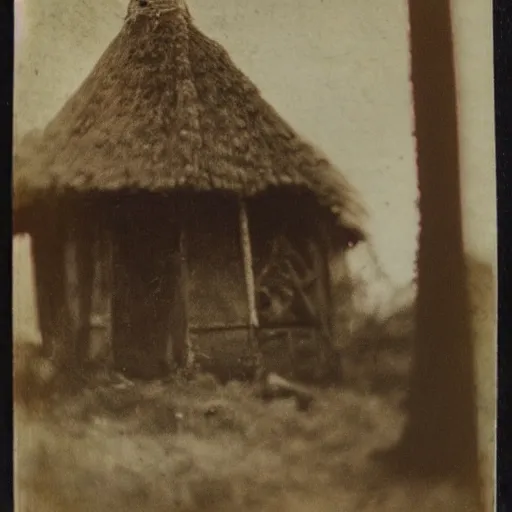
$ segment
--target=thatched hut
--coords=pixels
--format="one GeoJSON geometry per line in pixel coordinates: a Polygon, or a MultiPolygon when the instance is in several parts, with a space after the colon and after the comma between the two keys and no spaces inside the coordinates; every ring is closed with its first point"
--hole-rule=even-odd
{"type": "Polygon", "coordinates": [[[61,361],[86,358],[94,331],[105,329],[116,366],[131,374],[154,376],[171,360],[183,367],[195,360],[206,366],[221,363],[234,374],[269,350],[279,359],[270,347],[280,337],[285,361],[299,351],[293,340],[313,339],[313,355],[328,359],[331,339],[328,255],[362,239],[362,210],[351,187],[323,155],[301,139],[263,98],[248,78],[236,67],[224,49],[195,28],[187,7],[179,0],[131,0],[124,25],[88,77],[31,146],[28,157],[20,158],[14,175],[15,228],[32,236],[40,327],[45,348],[61,361]]]}

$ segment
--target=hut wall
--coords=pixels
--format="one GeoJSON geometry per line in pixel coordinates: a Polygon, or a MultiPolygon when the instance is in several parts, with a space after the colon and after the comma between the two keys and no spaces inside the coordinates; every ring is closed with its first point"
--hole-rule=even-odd
{"type": "MultiPolygon", "coordinates": [[[[118,369],[134,377],[151,378],[161,375],[172,361],[182,367],[190,362],[189,346],[201,367],[224,378],[245,378],[253,374],[255,358],[250,338],[248,302],[241,243],[239,205],[235,199],[215,194],[197,194],[175,200],[164,196],[135,194],[131,197],[112,197],[109,202],[88,207],[88,211],[99,211],[97,221],[87,223],[86,211],[75,215],[61,235],[55,230],[55,240],[46,246],[58,254],[47,255],[39,248],[38,257],[52,261],[53,274],[39,276],[39,281],[48,280],[56,291],[52,300],[60,301],[60,306],[51,306],[46,318],[46,338],[52,340],[52,329],[64,332],[76,342],[76,352],[82,359],[91,341],[93,357],[108,348],[118,369]],[[59,308],[65,315],[55,315],[59,308]]],[[[284,234],[291,240],[298,254],[308,253],[309,269],[319,277],[306,293],[315,308],[317,318],[304,320],[299,309],[273,326],[261,322],[256,334],[266,366],[287,374],[317,374],[329,346],[330,291],[326,254],[316,227],[314,213],[298,200],[287,203],[270,195],[249,204],[249,224],[256,276],[268,255],[269,240],[284,234]],[[303,367],[306,359],[310,367],[303,367]]]]}
{"type": "Polygon", "coordinates": [[[171,336],[172,324],[171,319],[172,305],[175,300],[179,274],[177,266],[180,244],[180,230],[175,211],[169,201],[162,197],[147,198],[135,196],[127,200],[119,202],[114,210],[113,221],[111,226],[112,246],[112,346],[115,363],[118,368],[133,377],[150,378],[158,376],[166,372],[168,368],[168,347],[172,341],[171,336]]]}
{"type": "Polygon", "coordinates": [[[335,347],[341,350],[349,346],[352,336],[352,326],[355,316],[353,299],[354,289],[353,276],[351,276],[349,271],[346,254],[343,252],[332,254],[329,260],[329,270],[331,275],[332,315],[333,343],[335,347]]]}
{"type": "Polygon", "coordinates": [[[187,228],[188,238],[189,300],[189,319],[191,327],[204,328],[248,325],[248,309],[241,247],[238,205],[235,201],[216,197],[199,197],[191,206],[187,228]]]}
{"type": "Polygon", "coordinates": [[[171,342],[168,347],[167,359],[173,361],[173,364],[180,368],[190,367],[192,360],[191,342],[189,334],[189,307],[188,284],[189,280],[188,257],[188,235],[183,222],[180,222],[180,227],[179,252],[174,253],[172,257],[174,259],[172,266],[176,273],[176,283],[170,305],[170,338],[171,342]]]}
{"type": "MultiPolygon", "coordinates": [[[[321,224],[314,204],[310,203],[307,196],[279,193],[258,197],[252,201],[250,211],[256,281],[261,292],[274,292],[276,307],[271,320],[262,310],[260,316],[261,327],[269,324],[312,325],[321,324],[325,330],[329,321],[330,295],[327,262],[327,250],[323,242],[321,224]],[[280,312],[278,305],[286,298],[292,307],[286,312],[280,312]]],[[[260,305],[260,309],[265,306],[262,295],[260,305]]]]}
{"type": "Polygon", "coordinates": [[[249,327],[243,327],[214,330],[191,330],[190,339],[194,352],[195,361],[201,370],[213,374],[220,380],[224,382],[233,379],[241,380],[250,379],[254,376],[256,370],[254,353],[251,347],[249,336],[249,327]]]}
{"type": "Polygon", "coordinates": [[[240,235],[239,212],[239,204],[235,199],[213,194],[197,196],[188,203],[187,212],[187,240],[188,290],[190,339],[196,361],[203,370],[211,371],[222,378],[244,377],[250,371],[252,351],[249,339],[249,313],[240,235]]]}
{"type": "Polygon", "coordinates": [[[65,232],[66,236],[64,251],[64,270],[67,308],[69,312],[69,334],[73,347],[75,360],[80,363],[86,359],[88,353],[90,338],[90,324],[94,269],[93,255],[94,239],[94,229],[85,215],[85,211],[78,215],[71,216],[68,220],[65,232]]]}
{"type": "Polygon", "coordinates": [[[56,224],[49,224],[47,230],[40,227],[32,231],[32,253],[34,264],[35,287],[38,322],[42,340],[43,352],[48,356],[52,355],[55,347],[61,343],[62,335],[61,321],[65,302],[64,272],[64,242],[60,235],[56,224]]]}
{"type": "Polygon", "coordinates": [[[331,281],[328,262],[329,250],[326,227],[322,213],[315,201],[306,193],[277,191],[252,199],[250,206],[250,212],[256,280],[257,284],[260,327],[258,336],[266,367],[273,367],[279,363],[285,373],[288,364],[295,376],[302,378],[306,376],[321,378],[327,373],[338,373],[338,366],[332,343],[333,323],[331,281]]]}
{"type": "Polygon", "coordinates": [[[112,240],[110,232],[103,221],[97,226],[95,243],[94,244],[94,274],[92,296],[90,327],[90,347],[88,355],[91,360],[107,360],[112,356],[111,347],[112,324],[111,319],[112,279],[112,240]]]}
{"type": "Polygon", "coordinates": [[[89,327],[93,271],[92,247],[94,240],[91,225],[83,215],[84,211],[77,207],[64,203],[50,209],[42,207],[40,221],[32,229],[37,305],[44,352],[48,355],[53,355],[58,362],[64,365],[79,363],[84,359],[89,341],[89,327]]]}

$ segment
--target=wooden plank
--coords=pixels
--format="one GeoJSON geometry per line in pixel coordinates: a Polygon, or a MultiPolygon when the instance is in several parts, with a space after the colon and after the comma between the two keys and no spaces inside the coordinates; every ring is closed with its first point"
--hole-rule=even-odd
{"type": "MultiPolygon", "coordinates": [[[[324,223],[319,222],[319,247],[321,252],[322,264],[322,278],[324,285],[326,304],[326,315],[327,327],[331,343],[333,342],[334,330],[334,316],[333,289],[333,285],[330,265],[331,247],[331,241],[324,223]]],[[[345,257],[344,252],[342,257],[345,257]]]]}
{"type": "Polygon", "coordinates": [[[320,367],[321,373],[332,378],[338,378],[341,374],[341,361],[335,351],[333,343],[332,314],[329,288],[330,284],[328,275],[326,254],[322,254],[321,246],[312,241],[310,245],[310,251],[313,256],[313,263],[318,272],[319,278],[316,283],[315,291],[319,324],[319,330],[316,334],[321,346],[320,361],[320,367]]]}
{"type": "MultiPolygon", "coordinates": [[[[229,330],[247,330],[248,328],[247,323],[241,323],[239,324],[231,324],[227,325],[223,324],[214,324],[202,326],[200,325],[190,325],[188,330],[191,332],[201,332],[229,330]]],[[[258,327],[258,331],[269,330],[311,329],[312,327],[310,322],[282,323],[276,322],[274,323],[266,323],[258,327]]]]}
{"type": "Polygon", "coordinates": [[[193,352],[189,332],[189,280],[188,257],[188,247],[187,224],[183,223],[180,236],[180,246],[176,266],[179,270],[179,277],[177,284],[174,302],[171,309],[172,351],[173,358],[178,367],[182,368],[191,367],[193,363],[193,352]]]}
{"type": "Polygon", "coordinates": [[[83,216],[79,214],[73,217],[66,230],[67,234],[65,246],[65,276],[66,296],[69,312],[69,318],[70,342],[73,346],[75,362],[79,365],[85,361],[89,352],[90,334],[91,330],[90,321],[91,314],[94,272],[94,255],[95,233],[93,228],[83,216]]]}
{"type": "Polygon", "coordinates": [[[91,331],[90,351],[89,356],[93,359],[108,359],[111,353],[112,313],[111,315],[112,301],[112,249],[111,232],[106,225],[99,225],[97,228],[97,234],[96,241],[94,245],[94,273],[90,323],[91,331]]]}
{"type": "Polygon", "coordinates": [[[306,319],[314,325],[317,325],[319,320],[316,306],[306,294],[303,289],[303,283],[300,278],[291,264],[287,264],[287,268],[289,272],[290,277],[294,286],[294,289],[300,302],[302,313],[305,315],[306,319]]]}
{"type": "Polygon", "coordinates": [[[248,306],[248,325],[251,331],[257,328],[259,324],[256,305],[255,286],[255,282],[253,270],[252,252],[249,228],[249,224],[246,206],[244,201],[240,201],[240,227],[241,241],[244,269],[244,273],[246,285],[248,306]]]}
{"type": "Polygon", "coordinates": [[[64,265],[62,256],[63,244],[58,232],[58,227],[54,224],[55,228],[37,229],[32,234],[32,255],[34,263],[36,298],[39,327],[42,338],[42,347],[44,355],[51,357],[59,341],[59,317],[64,301],[64,292],[63,279],[64,265]]]}
{"type": "Polygon", "coordinates": [[[44,315],[48,315],[46,328],[50,327],[51,347],[51,355],[57,366],[64,370],[69,370],[74,366],[73,333],[71,328],[72,324],[68,302],[66,275],[66,244],[65,235],[62,226],[55,226],[55,233],[49,234],[53,230],[48,229],[46,233],[41,233],[35,245],[35,253],[44,254],[44,261],[38,260],[36,264],[38,268],[38,302],[44,315]],[[46,306],[42,303],[46,301],[46,306]]]}
{"type": "Polygon", "coordinates": [[[189,299],[189,319],[191,323],[202,325],[217,323],[229,324],[247,321],[248,312],[244,267],[241,248],[240,233],[239,206],[237,201],[215,194],[201,194],[188,205],[187,220],[187,256],[189,299]]]}
{"type": "Polygon", "coordinates": [[[248,328],[247,323],[226,324],[214,323],[207,325],[190,325],[188,329],[191,332],[205,332],[212,331],[233,330],[247,330],[248,328]]]}
{"type": "Polygon", "coordinates": [[[328,339],[330,338],[329,315],[330,317],[327,285],[325,271],[325,261],[322,257],[321,251],[317,243],[312,240],[309,244],[309,250],[313,257],[313,263],[314,271],[318,278],[315,282],[315,294],[316,310],[322,336],[328,339]]]}
{"type": "Polygon", "coordinates": [[[129,290],[129,269],[126,268],[122,240],[118,233],[114,232],[112,234],[112,301],[112,352],[115,368],[122,372],[128,370],[130,356],[129,349],[130,341],[130,298],[128,294],[129,290]]]}
{"type": "Polygon", "coordinates": [[[250,234],[248,216],[245,201],[241,200],[239,204],[240,230],[240,240],[243,258],[244,274],[247,293],[249,338],[249,343],[255,359],[254,363],[255,371],[254,378],[259,378],[263,369],[263,361],[262,356],[256,335],[256,330],[259,326],[259,322],[256,301],[255,281],[253,267],[253,261],[250,234]]]}

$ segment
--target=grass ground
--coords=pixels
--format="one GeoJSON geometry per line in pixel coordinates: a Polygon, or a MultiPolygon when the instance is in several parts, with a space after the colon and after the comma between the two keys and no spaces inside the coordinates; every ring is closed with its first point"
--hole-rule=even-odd
{"type": "Polygon", "coordinates": [[[97,371],[79,386],[76,381],[65,380],[42,384],[45,368],[32,345],[21,343],[15,345],[16,485],[17,512],[97,512],[138,511],[217,512],[402,511],[469,511],[473,509],[465,491],[444,482],[402,480],[391,478],[385,469],[372,462],[371,452],[391,446],[400,436],[405,417],[399,405],[406,392],[409,355],[407,343],[389,332],[373,344],[363,338],[346,351],[347,380],[342,388],[316,390],[318,397],[310,411],[300,413],[291,399],[266,403],[257,397],[251,385],[233,382],[221,386],[212,376],[202,375],[190,380],[179,377],[168,383],[156,382],[149,384],[127,382],[105,371],[97,371]]]}

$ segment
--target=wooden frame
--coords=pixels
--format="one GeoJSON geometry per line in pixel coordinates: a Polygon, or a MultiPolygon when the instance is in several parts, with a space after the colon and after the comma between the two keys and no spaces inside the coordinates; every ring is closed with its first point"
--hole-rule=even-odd
{"type": "MultiPolygon", "coordinates": [[[[116,367],[121,370],[126,366],[125,358],[130,359],[128,352],[143,349],[130,348],[129,339],[134,336],[142,341],[147,338],[140,311],[138,320],[129,312],[140,306],[132,303],[143,291],[129,291],[134,286],[140,287],[146,278],[139,276],[137,285],[131,281],[138,273],[130,260],[129,254],[133,243],[132,236],[121,229],[123,224],[116,224],[114,213],[109,221],[89,219],[85,222],[86,205],[70,208],[74,214],[55,224],[54,230],[45,229],[44,237],[34,234],[34,246],[41,328],[46,354],[53,354],[66,365],[84,363],[90,356],[92,343],[107,345],[116,367]],[[123,327],[122,315],[129,315],[129,323],[123,327]],[[122,244],[122,254],[118,253],[122,244]]],[[[163,296],[157,299],[159,303],[158,324],[162,330],[158,335],[153,333],[152,337],[167,338],[165,353],[164,359],[168,362],[172,359],[179,368],[191,368],[195,360],[191,337],[213,332],[247,331],[249,345],[240,349],[244,356],[251,353],[258,373],[263,363],[258,332],[287,329],[314,329],[322,339],[319,350],[329,345],[331,332],[326,319],[329,315],[319,297],[329,301],[327,268],[318,268],[326,265],[321,247],[315,247],[316,280],[313,284],[316,289],[311,297],[301,294],[301,283],[298,275],[296,286],[304,307],[311,313],[305,320],[268,322],[261,324],[257,305],[250,220],[246,201],[239,200],[235,203],[239,216],[234,226],[238,226],[240,273],[242,267],[247,308],[245,318],[228,322],[211,320],[207,325],[195,324],[190,314],[189,231],[193,228],[187,220],[179,224],[179,245],[175,254],[176,262],[162,264],[166,270],[177,274],[165,279],[165,296],[170,293],[167,316],[163,312],[163,296]]],[[[182,219],[188,219],[188,213],[183,204],[176,210],[182,219]]],[[[167,258],[165,251],[158,256],[151,250],[156,262],[167,258]]],[[[158,271],[146,268],[143,273],[158,275],[158,271]]],[[[165,247],[157,240],[157,251],[165,247]]],[[[124,207],[130,208],[130,203],[121,201],[124,207]]],[[[154,330],[157,326],[149,324],[148,329],[154,330]]],[[[147,321],[151,324],[154,312],[147,321]]],[[[149,346],[146,354],[151,359],[149,346]]],[[[103,358],[106,351],[99,349],[103,358]]],[[[208,257],[199,253],[199,258],[208,257]]]]}

